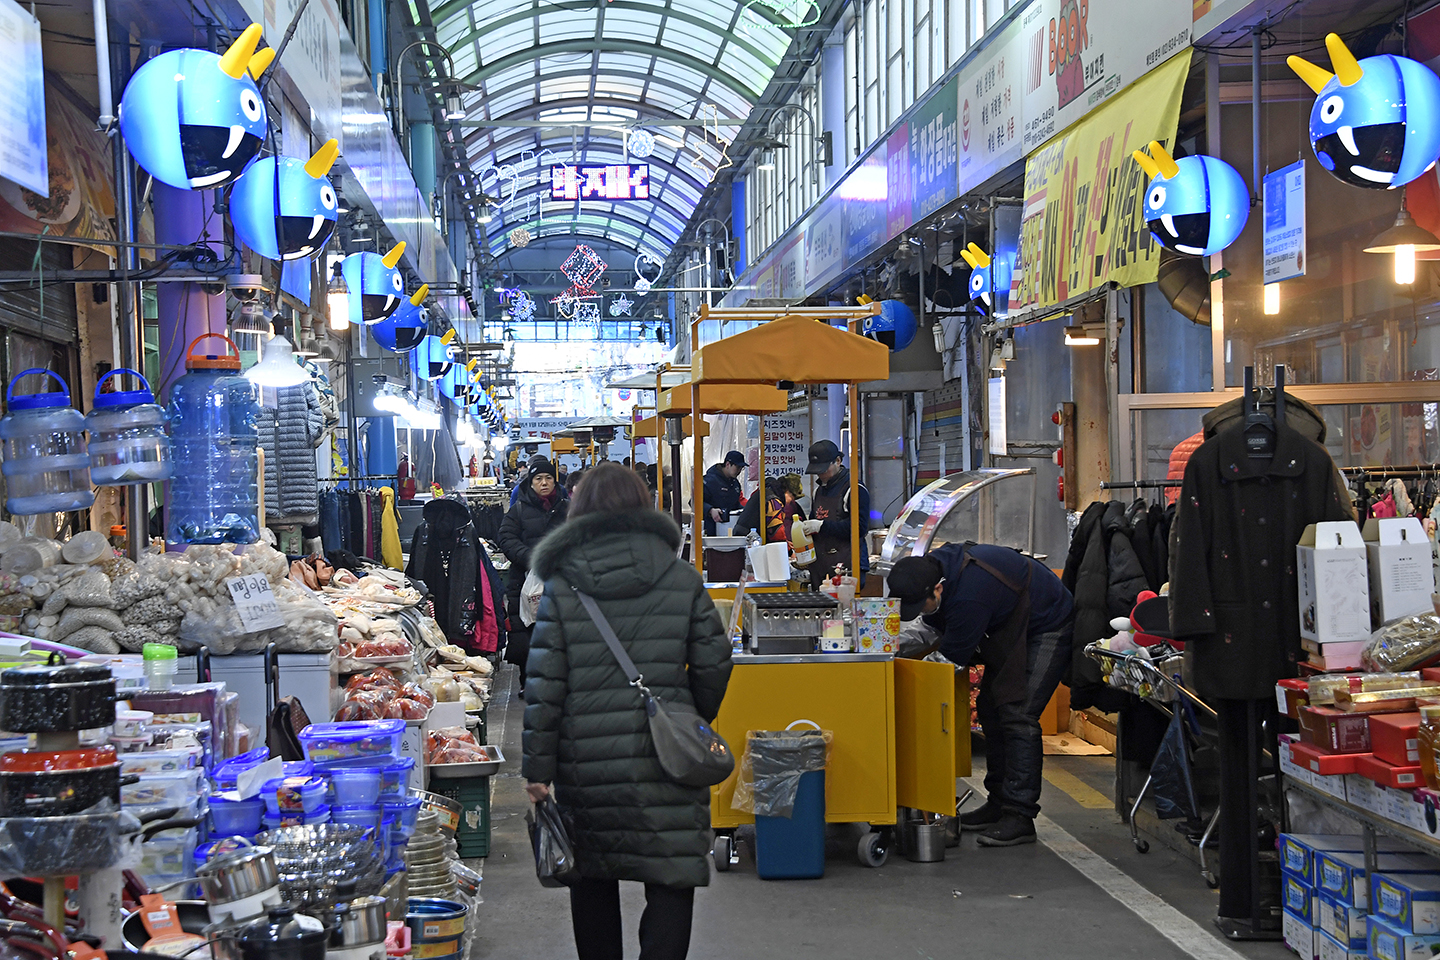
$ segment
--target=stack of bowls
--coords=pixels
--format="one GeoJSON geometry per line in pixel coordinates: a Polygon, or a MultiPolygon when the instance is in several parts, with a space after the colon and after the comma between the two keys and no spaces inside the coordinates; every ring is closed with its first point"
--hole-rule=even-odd
{"type": "Polygon", "coordinates": [[[451,860],[445,841],[440,832],[438,818],[433,812],[425,811],[418,818],[416,831],[409,841],[407,852],[407,865],[409,893],[412,898],[453,898],[457,892],[457,886],[451,872],[451,860]]]}

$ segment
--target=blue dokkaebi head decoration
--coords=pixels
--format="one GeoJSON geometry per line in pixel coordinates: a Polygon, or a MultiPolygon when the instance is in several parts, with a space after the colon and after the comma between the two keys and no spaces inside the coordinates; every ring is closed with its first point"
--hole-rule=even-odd
{"type": "Polygon", "coordinates": [[[269,126],[263,98],[254,82],[275,57],[274,49],[256,50],[262,27],[252,23],[223,55],[190,48],[169,51],[146,62],[131,78],[121,99],[120,124],[127,146],[141,168],[171,187],[187,190],[219,187],[240,177],[259,151],[269,126]]]}
{"type": "Polygon", "coordinates": [[[413,350],[426,338],[428,319],[422,306],[429,290],[428,285],[423,284],[414,294],[401,303],[392,315],[370,327],[372,334],[379,345],[390,352],[404,353],[413,350]]]}
{"type": "Polygon", "coordinates": [[[1352,185],[1374,189],[1392,189],[1415,180],[1440,158],[1440,78],[1425,65],[1406,57],[1379,55],[1357,60],[1338,35],[1330,33],[1325,40],[1335,70],[1333,74],[1297,56],[1287,57],[1287,63],[1317,95],[1310,117],[1310,137],[1318,162],[1337,178],[1352,185]]]}
{"type": "Polygon", "coordinates": [[[453,328],[442,337],[431,335],[424,336],[412,356],[412,367],[421,379],[432,382],[443,378],[451,368],[454,357],[450,346],[455,337],[453,328]]]}
{"type": "Polygon", "coordinates": [[[230,214],[237,236],[256,253],[273,260],[296,260],[317,256],[335,230],[338,205],[336,195],[327,175],[338,155],[338,142],[332,138],[308,162],[290,158],[265,157],[256,162],[231,191],[230,214]]]}
{"type": "Polygon", "coordinates": [[[356,253],[346,257],[341,264],[342,276],[348,289],[349,319],[352,324],[374,324],[390,316],[398,307],[403,298],[404,290],[403,279],[396,268],[405,248],[405,243],[401,241],[383,257],[373,252],[356,253]]]}
{"type": "Polygon", "coordinates": [[[1201,155],[1174,160],[1158,141],[1150,141],[1150,155],[1136,149],[1132,155],[1151,178],[1144,197],[1145,220],[1155,239],[1168,249],[1190,256],[1210,256],[1226,248],[1238,238],[1248,220],[1250,197],[1245,181],[1234,168],[1218,158],[1201,155]]]}
{"type": "Polygon", "coordinates": [[[881,300],[881,314],[864,317],[861,331],[863,335],[884,344],[893,352],[904,351],[913,341],[916,335],[918,326],[914,314],[903,301],[893,299],[881,300]]]}

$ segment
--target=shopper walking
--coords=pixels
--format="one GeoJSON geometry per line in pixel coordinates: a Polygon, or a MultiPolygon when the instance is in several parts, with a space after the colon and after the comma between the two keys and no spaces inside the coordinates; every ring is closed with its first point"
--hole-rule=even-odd
{"type": "Polygon", "coordinates": [[[573,500],[569,522],[545,539],[534,554],[534,570],[546,581],[530,651],[524,722],[522,771],[531,800],[542,800],[553,786],[556,801],[572,823],[576,864],[583,879],[571,889],[572,918],[579,960],[622,960],[623,946],[618,880],[644,882],[647,904],[639,925],[641,960],[682,960],[689,948],[694,888],[708,883],[710,838],[709,789],[687,787],[670,780],[659,763],[639,692],[632,687],[572,588],[593,596],[653,694],[666,702],[691,704],[708,721],[717,716],[730,674],[730,646],[715,608],[693,568],[675,558],[682,536],[673,521],[653,508],[641,478],[617,464],[603,464],[586,472],[573,500]]]}
{"type": "Polygon", "coordinates": [[[538,455],[529,465],[526,479],[519,485],[516,500],[501,524],[497,544],[511,563],[506,586],[506,607],[509,623],[508,640],[504,660],[520,667],[522,685],[528,655],[530,631],[520,618],[520,600],[521,590],[531,565],[532,553],[546,535],[565,521],[569,507],[569,500],[565,490],[558,485],[554,464],[538,455]]]}
{"type": "Polygon", "coordinates": [[[977,701],[977,712],[986,743],[986,804],[960,817],[961,829],[980,831],[980,845],[1005,846],[1036,842],[1034,820],[1040,809],[1043,749],[1039,718],[1069,665],[1074,626],[1072,595],[1052,572],[1040,562],[1005,546],[949,543],[924,556],[901,558],[886,579],[890,596],[900,598],[902,621],[924,615],[927,624],[940,632],[938,651],[962,668],[977,660],[986,667],[977,701]]]}

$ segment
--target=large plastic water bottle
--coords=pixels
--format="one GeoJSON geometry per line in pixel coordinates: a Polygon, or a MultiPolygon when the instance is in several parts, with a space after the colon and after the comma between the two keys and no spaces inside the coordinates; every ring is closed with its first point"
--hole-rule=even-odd
{"type": "Polygon", "coordinates": [[[252,543],[259,539],[258,513],[257,456],[259,407],[252,382],[239,375],[241,364],[238,348],[227,336],[206,333],[192,341],[186,361],[187,373],[170,387],[168,410],[174,474],[168,485],[166,541],[185,544],[252,543]],[[222,340],[228,349],[220,354],[196,354],[195,347],[208,337],[222,340]]]}
{"type": "Polygon", "coordinates": [[[0,420],[0,440],[3,444],[4,463],[0,467],[6,482],[6,507],[13,515],[30,515],[84,509],[93,505],[95,498],[91,483],[84,430],[84,417],[72,407],[68,384],[56,373],[40,368],[30,368],[13,378],[7,390],[7,412],[0,420]],[[51,377],[60,384],[60,391],[15,395],[15,383],[32,374],[51,377]]]}
{"type": "Polygon", "coordinates": [[[85,418],[90,437],[89,448],[92,481],[99,486],[123,486],[143,484],[168,479],[172,472],[170,441],[166,433],[166,412],[156,402],[147,380],[138,372],[125,368],[118,368],[106,374],[97,384],[92,411],[85,418]],[[141,390],[101,392],[108,379],[122,373],[130,374],[141,383],[141,390]]]}

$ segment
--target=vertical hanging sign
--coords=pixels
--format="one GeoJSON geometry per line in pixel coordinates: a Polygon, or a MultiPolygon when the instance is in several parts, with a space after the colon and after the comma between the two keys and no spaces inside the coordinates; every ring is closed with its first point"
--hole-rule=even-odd
{"type": "Polygon", "coordinates": [[[1302,276],[1306,273],[1306,223],[1304,162],[1297,162],[1263,177],[1263,283],[1268,284],[1302,276]]]}
{"type": "MultiPolygon", "coordinates": [[[[0,86],[0,128],[8,133],[0,142],[0,175],[45,198],[50,197],[41,32],[40,22],[13,0],[0,0],[0,62],[5,63],[10,80],[0,86]]],[[[72,183],[69,188],[73,192],[77,187],[72,183]]]]}
{"type": "Polygon", "coordinates": [[[994,456],[1008,456],[1006,396],[1005,378],[1001,376],[988,379],[988,436],[987,451],[994,456]]]}

